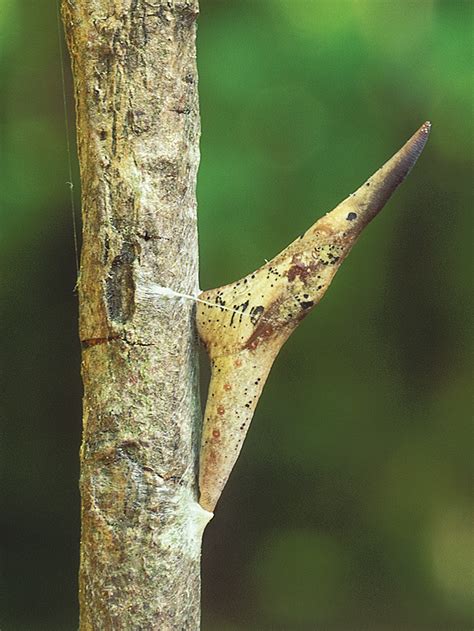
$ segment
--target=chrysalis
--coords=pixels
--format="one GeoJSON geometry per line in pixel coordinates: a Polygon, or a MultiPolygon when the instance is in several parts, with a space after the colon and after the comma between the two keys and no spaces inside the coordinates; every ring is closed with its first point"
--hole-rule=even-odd
{"type": "Polygon", "coordinates": [[[201,506],[208,511],[213,511],[239,454],[257,403],[272,365],[282,345],[299,323],[322,298],[336,272],[366,225],[373,219],[412,168],[422,151],[431,127],[427,121],[391,159],[356,191],[269,262],[239,281],[201,294],[197,306],[197,325],[200,336],[208,352],[211,364],[211,379],[203,424],[199,479],[201,506]]]}

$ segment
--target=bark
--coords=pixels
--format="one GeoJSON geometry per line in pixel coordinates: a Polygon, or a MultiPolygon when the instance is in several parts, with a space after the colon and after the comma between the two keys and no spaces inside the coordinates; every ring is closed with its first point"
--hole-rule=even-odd
{"type": "Polygon", "coordinates": [[[200,417],[197,376],[197,341],[194,322],[194,302],[168,296],[152,297],[145,291],[150,281],[185,294],[198,293],[198,258],[195,187],[199,156],[199,120],[195,50],[197,0],[63,0],[62,11],[73,67],[82,191],[83,237],[79,291],[84,393],[83,441],[81,451],[82,534],[81,538],[80,601],[81,630],[199,629],[200,573],[201,533],[210,516],[197,503],[197,466],[200,417]]]}

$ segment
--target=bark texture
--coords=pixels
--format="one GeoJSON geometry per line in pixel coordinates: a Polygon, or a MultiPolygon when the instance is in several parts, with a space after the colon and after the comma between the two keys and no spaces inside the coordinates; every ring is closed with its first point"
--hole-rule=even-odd
{"type": "Polygon", "coordinates": [[[62,0],[63,17],[72,60],[77,112],[77,129],[82,188],[83,240],[79,286],[80,312],[80,336],[83,348],[84,430],[81,457],[82,526],[80,584],[81,630],[199,629],[201,532],[210,515],[197,505],[197,455],[200,417],[197,378],[197,357],[193,302],[167,297],[150,297],[145,290],[150,281],[186,294],[198,293],[198,258],[195,187],[199,156],[199,120],[195,50],[197,0],[62,0]]]}

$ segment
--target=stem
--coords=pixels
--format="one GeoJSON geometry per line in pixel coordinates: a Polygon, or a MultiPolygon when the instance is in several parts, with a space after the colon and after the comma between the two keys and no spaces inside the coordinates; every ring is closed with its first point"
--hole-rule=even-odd
{"type": "Polygon", "coordinates": [[[196,503],[197,447],[200,422],[194,304],[190,301],[151,298],[140,289],[153,282],[181,293],[195,295],[198,290],[198,257],[195,186],[199,157],[198,141],[200,132],[195,55],[197,0],[125,0],[119,3],[108,0],[63,0],[63,15],[73,67],[77,115],[77,130],[82,189],[83,239],[79,285],[80,337],[83,346],[84,428],[81,459],[82,532],[81,543],[80,598],[81,630],[170,629],[198,629],[200,616],[200,552],[202,531],[210,516],[196,503]]]}

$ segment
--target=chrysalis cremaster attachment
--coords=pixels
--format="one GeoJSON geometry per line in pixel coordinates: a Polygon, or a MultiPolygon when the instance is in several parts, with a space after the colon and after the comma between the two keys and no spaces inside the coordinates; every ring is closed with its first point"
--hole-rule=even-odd
{"type": "Polygon", "coordinates": [[[285,341],[300,322],[322,298],[340,266],[364,228],[377,214],[414,165],[426,143],[431,125],[427,121],[395,155],[354,193],[321,219],[273,259],[251,274],[234,283],[202,293],[199,298],[208,304],[197,303],[197,327],[211,361],[211,378],[203,425],[199,478],[201,507],[209,511],[213,511],[239,454],[266,379],[277,354],[285,341]]]}

